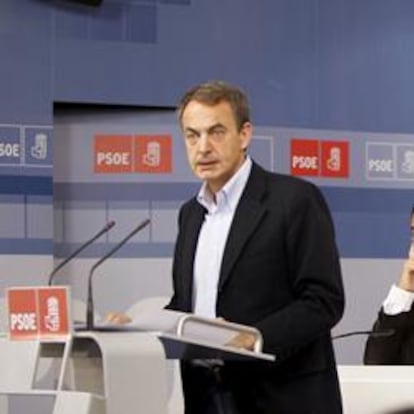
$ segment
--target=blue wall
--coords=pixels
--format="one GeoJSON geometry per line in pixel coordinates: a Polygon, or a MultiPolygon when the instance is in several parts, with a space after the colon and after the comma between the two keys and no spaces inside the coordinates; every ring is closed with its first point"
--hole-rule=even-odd
{"type": "Polygon", "coordinates": [[[0,123],[51,123],[53,101],[169,106],[173,106],[183,90],[198,81],[213,78],[223,78],[241,84],[250,93],[256,122],[263,125],[393,132],[410,132],[414,131],[412,74],[414,67],[414,29],[412,24],[414,4],[411,0],[263,0],[256,2],[241,0],[104,0],[100,9],[76,5],[64,0],[2,0],[0,4],[0,49],[2,58],[0,68],[0,123]]]}
{"type": "MultiPolygon", "coordinates": [[[[105,0],[99,8],[86,7],[63,0],[0,0],[0,126],[17,128],[23,147],[26,131],[35,128],[48,132],[53,127],[53,103],[60,102],[134,105],[173,107],[184,89],[202,80],[220,78],[242,85],[250,95],[255,123],[262,126],[333,130],[408,133],[414,132],[414,108],[412,78],[414,71],[414,2],[409,0],[263,0],[256,2],[241,0],[105,0]]],[[[14,221],[24,220],[21,232],[32,236],[21,252],[52,250],[53,227],[52,222],[53,169],[50,161],[41,167],[0,165],[0,193],[3,197],[1,231],[8,230],[19,195],[28,206],[14,221]],[[35,217],[39,232],[30,233],[30,217],[35,217]]],[[[406,196],[393,201],[393,210],[398,209],[398,230],[402,229],[405,211],[409,208],[406,196]]],[[[358,208],[351,220],[365,222],[365,216],[375,210],[376,202],[358,208]]],[[[341,196],[327,190],[328,200],[335,210],[340,210],[341,196]]],[[[338,234],[352,246],[352,233],[343,230],[350,224],[346,219],[338,234]]],[[[383,206],[386,216],[379,219],[393,229],[393,216],[387,216],[387,208],[383,206]]],[[[0,241],[0,252],[8,252],[11,240],[0,241]]],[[[400,244],[389,256],[394,256],[403,251],[400,244]]],[[[366,243],[373,242],[368,235],[366,243]]]]}

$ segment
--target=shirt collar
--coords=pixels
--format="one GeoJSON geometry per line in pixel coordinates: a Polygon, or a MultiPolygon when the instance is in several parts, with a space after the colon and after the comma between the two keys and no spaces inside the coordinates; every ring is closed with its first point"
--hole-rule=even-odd
{"type": "Polygon", "coordinates": [[[214,201],[214,197],[208,189],[206,181],[203,183],[197,196],[198,202],[210,212],[214,211],[221,205],[226,205],[233,211],[236,207],[242,193],[249,177],[252,165],[251,159],[248,155],[240,168],[236,172],[216,195],[216,201],[214,201]]]}

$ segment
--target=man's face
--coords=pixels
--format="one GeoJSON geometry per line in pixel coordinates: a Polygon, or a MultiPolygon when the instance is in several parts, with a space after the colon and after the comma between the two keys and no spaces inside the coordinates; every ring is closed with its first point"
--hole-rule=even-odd
{"type": "Polygon", "coordinates": [[[245,156],[244,151],[250,142],[252,133],[252,125],[246,121],[239,132],[230,104],[224,101],[216,105],[211,106],[195,101],[190,101],[183,112],[181,124],[184,135],[188,158],[191,167],[196,176],[207,183],[210,190],[215,193],[221,189],[224,185],[234,174],[243,163],[245,156]]]}

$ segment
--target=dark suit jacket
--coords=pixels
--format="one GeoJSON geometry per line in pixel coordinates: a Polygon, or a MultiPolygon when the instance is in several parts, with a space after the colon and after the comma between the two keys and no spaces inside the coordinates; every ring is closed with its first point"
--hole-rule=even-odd
{"type": "MultiPolygon", "coordinates": [[[[330,214],[321,193],[313,184],[293,177],[267,172],[254,163],[245,189],[238,204],[225,247],[219,280],[216,315],[231,321],[257,327],[263,335],[265,352],[276,354],[277,363],[227,363],[224,372],[241,411],[246,414],[273,413],[341,413],[341,407],[335,363],[329,331],[341,318],[344,306],[344,296],[339,261],[330,214]]],[[[174,293],[168,308],[192,312],[193,264],[198,235],[206,212],[194,197],[181,208],[179,216],[179,231],[176,245],[173,269],[173,287],[174,293]]],[[[186,382],[185,373],[183,379],[186,400],[197,395],[190,381],[186,382]]]]}
{"type": "Polygon", "coordinates": [[[368,365],[378,364],[379,365],[399,365],[414,364],[414,307],[408,312],[403,312],[397,315],[386,315],[381,308],[373,328],[373,332],[384,332],[389,331],[394,333],[387,336],[377,336],[373,335],[369,336],[366,345],[364,355],[364,363],[368,365]]]}

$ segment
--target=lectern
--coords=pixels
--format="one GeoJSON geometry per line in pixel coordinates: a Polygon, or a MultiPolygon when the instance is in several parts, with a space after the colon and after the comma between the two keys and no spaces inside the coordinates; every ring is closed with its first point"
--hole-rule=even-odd
{"type": "Polygon", "coordinates": [[[164,348],[157,337],[147,333],[137,332],[83,332],[74,334],[64,342],[50,341],[46,342],[35,340],[20,342],[2,338],[0,342],[0,354],[3,363],[0,384],[0,393],[8,395],[49,396],[54,399],[53,414],[116,414],[120,413],[137,414],[137,407],[147,414],[166,414],[167,395],[164,348]]]}
{"type": "Polygon", "coordinates": [[[414,366],[386,366],[372,365],[368,366],[358,365],[339,366],[338,371],[341,387],[344,410],[344,414],[386,414],[395,413],[406,409],[414,410],[414,366]]]}
{"type": "MultiPolygon", "coordinates": [[[[246,326],[198,318],[192,315],[163,311],[168,315],[169,321],[173,321],[174,329],[167,331],[149,331],[138,325],[122,326],[98,326],[95,331],[74,331],[65,339],[12,341],[7,336],[0,338],[0,355],[2,368],[0,375],[0,394],[11,395],[50,396],[53,400],[52,414],[167,414],[168,397],[166,359],[204,358],[249,360],[256,359],[273,360],[274,356],[260,353],[261,337],[258,331],[246,326]],[[233,349],[225,345],[225,338],[246,330],[257,335],[257,349],[253,351],[233,349]]],[[[160,320],[161,316],[157,314],[155,319],[160,320]]],[[[6,407],[1,414],[7,413],[6,407]]]]}

